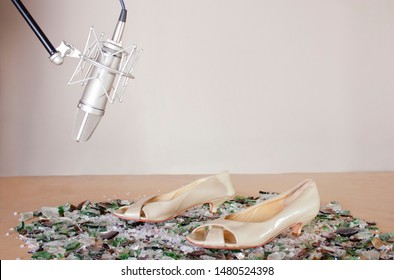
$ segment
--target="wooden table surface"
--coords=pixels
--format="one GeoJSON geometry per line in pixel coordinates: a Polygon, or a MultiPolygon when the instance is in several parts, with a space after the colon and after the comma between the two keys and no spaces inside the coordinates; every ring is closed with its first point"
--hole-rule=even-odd
{"type": "MultiPolygon", "coordinates": [[[[0,177],[0,204],[1,222],[0,242],[1,246],[0,259],[4,260],[23,259],[29,259],[28,250],[19,239],[17,233],[10,230],[19,223],[19,216],[14,213],[39,210],[42,206],[56,206],[67,203],[77,204],[82,201],[87,200],[94,202],[105,201],[109,199],[116,198],[133,200],[141,195],[161,194],[180,187],[206,175],[128,175],[126,176],[60,176],[38,177],[0,177]]],[[[318,184],[322,204],[332,201],[338,201],[345,210],[350,210],[353,216],[369,221],[375,221],[381,233],[394,232],[394,172],[370,172],[366,173],[306,173],[286,174],[230,175],[238,195],[258,195],[259,190],[281,192],[285,191],[304,179],[312,177],[318,184]]]]}

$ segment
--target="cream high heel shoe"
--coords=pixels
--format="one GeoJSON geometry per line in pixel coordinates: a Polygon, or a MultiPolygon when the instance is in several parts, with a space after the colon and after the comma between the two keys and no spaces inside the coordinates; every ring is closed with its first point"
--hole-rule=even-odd
{"type": "Polygon", "coordinates": [[[225,171],[216,175],[199,179],[189,184],[171,192],[165,194],[142,199],[129,206],[122,207],[112,213],[122,219],[147,222],[162,222],[168,220],[177,216],[183,212],[195,206],[209,203],[211,212],[215,213],[221,204],[234,196],[235,191],[230,179],[229,173],[225,171]]]}
{"type": "Polygon", "coordinates": [[[302,182],[293,188],[275,197],[219,219],[210,221],[199,227],[186,237],[188,241],[195,245],[208,248],[225,249],[238,249],[258,247],[267,243],[288,228],[292,228],[292,234],[299,236],[301,233],[302,227],[310,222],[318,213],[320,206],[320,200],[318,190],[316,184],[313,180],[309,179],[302,182]]]}

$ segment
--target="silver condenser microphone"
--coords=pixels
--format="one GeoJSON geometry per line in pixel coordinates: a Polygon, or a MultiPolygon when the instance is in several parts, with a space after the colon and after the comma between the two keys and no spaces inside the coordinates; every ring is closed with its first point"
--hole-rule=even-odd
{"type": "Polygon", "coordinates": [[[79,142],[85,142],[90,138],[105,112],[107,102],[122,101],[124,91],[130,79],[134,79],[132,73],[135,65],[142,51],[137,49],[135,45],[124,48],[122,46],[121,40],[127,16],[127,11],[123,0],[119,0],[122,7],[119,19],[114,32],[112,39],[103,40],[103,34],[98,37],[91,26],[87,41],[83,53],[66,42],[62,41],[58,48],[54,47],[37,23],[20,0],[12,0],[16,7],[48,52],[50,56],[50,61],[57,65],[62,65],[64,57],[70,57],[79,58],[80,60],[68,83],[69,85],[79,83],[86,86],[81,99],[79,101],[72,134],[72,138],[79,142]]]}
{"type": "Polygon", "coordinates": [[[74,123],[72,138],[79,142],[86,142],[90,138],[105,112],[106,105],[116,77],[120,69],[123,47],[122,49],[121,39],[125,24],[127,11],[122,9],[120,17],[115,29],[112,39],[108,39],[103,43],[95,61],[91,61],[92,64],[87,74],[92,78],[87,83],[81,99],[79,101],[74,123]]]}

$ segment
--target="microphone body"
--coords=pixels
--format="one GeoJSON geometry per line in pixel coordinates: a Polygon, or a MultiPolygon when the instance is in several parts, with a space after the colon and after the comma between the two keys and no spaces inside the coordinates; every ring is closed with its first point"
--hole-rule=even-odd
{"type": "MultiPolygon", "coordinates": [[[[93,66],[91,76],[96,78],[89,80],[86,86],[81,99],[79,103],[78,108],[87,106],[86,111],[92,111],[89,113],[100,115],[104,114],[106,105],[108,100],[107,96],[111,90],[116,76],[116,74],[105,69],[99,67],[93,66]]],[[[103,47],[102,52],[100,52],[98,57],[97,62],[112,69],[119,70],[120,60],[121,57],[119,53],[114,55],[114,53],[120,51],[118,47],[110,43],[106,42],[103,47]]]]}
{"type": "Polygon", "coordinates": [[[86,85],[84,92],[77,106],[77,110],[74,122],[74,126],[72,134],[72,138],[78,142],[85,142],[89,140],[105,112],[106,105],[110,96],[116,76],[119,72],[122,56],[122,47],[121,40],[125,25],[126,10],[122,10],[121,15],[111,39],[107,39],[103,44],[98,53],[98,57],[91,61],[92,66],[88,71],[89,80],[86,85]]]}

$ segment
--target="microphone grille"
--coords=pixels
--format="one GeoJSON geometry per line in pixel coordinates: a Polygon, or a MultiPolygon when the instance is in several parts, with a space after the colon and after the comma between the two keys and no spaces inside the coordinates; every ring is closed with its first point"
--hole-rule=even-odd
{"type": "Polygon", "coordinates": [[[78,108],[76,112],[73,129],[72,136],[73,139],[78,142],[87,142],[95,130],[101,119],[102,115],[98,115],[86,112],[78,108]]]}

